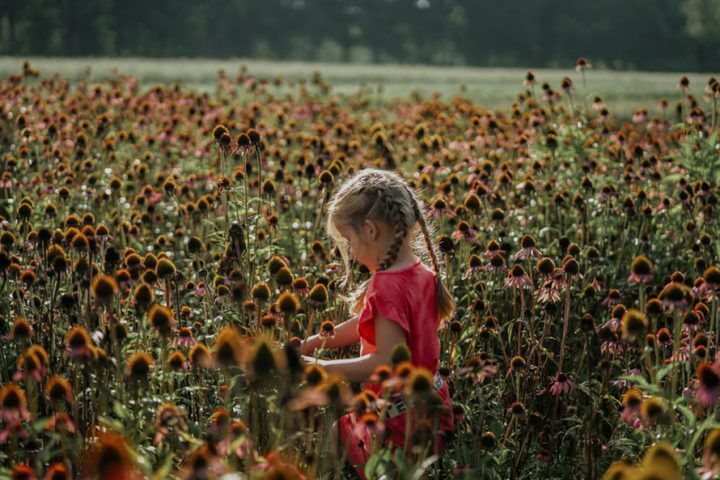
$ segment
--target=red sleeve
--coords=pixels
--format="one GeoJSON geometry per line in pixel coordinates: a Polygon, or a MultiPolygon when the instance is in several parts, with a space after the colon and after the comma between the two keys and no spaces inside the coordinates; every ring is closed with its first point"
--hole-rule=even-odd
{"type": "Polygon", "coordinates": [[[399,300],[374,289],[368,290],[364,300],[363,309],[358,319],[358,331],[361,337],[365,338],[371,344],[376,345],[375,332],[375,318],[382,316],[399,325],[405,333],[407,339],[410,335],[409,320],[402,305],[399,300]]]}

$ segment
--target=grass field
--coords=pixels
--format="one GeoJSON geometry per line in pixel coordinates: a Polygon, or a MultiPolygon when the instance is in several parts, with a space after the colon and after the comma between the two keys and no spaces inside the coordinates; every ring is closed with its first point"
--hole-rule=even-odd
{"type": "MultiPolygon", "coordinates": [[[[506,108],[522,88],[522,81],[528,68],[474,68],[398,65],[377,65],[263,61],[240,59],[219,60],[201,59],[73,58],[31,58],[32,64],[46,74],[58,72],[63,78],[78,79],[89,73],[91,80],[107,79],[115,69],[136,77],[144,84],[167,83],[178,83],[204,89],[211,88],[221,68],[229,74],[237,73],[242,65],[246,65],[250,74],[270,80],[280,75],[291,79],[308,78],[317,70],[331,83],[335,93],[354,94],[363,85],[373,88],[382,87],[384,98],[405,97],[414,89],[426,96],[438,91],[443,97],[459,93],[464,85],[464,93],[480,105],[489,108],[506,108]]],[[[665,97],[673,103],[680,97],[676,84],[681,74],[673,73],[591,70],[586,72],[587,85],[583,88],[581,75],[571,67],[565,70],[549,69],[532,69],[539,83],[548,81],[554,89],[559,89],[559,82],[564,75],[572,78],[579,95],[587,95],[589,102],[596,95],[600,95],[612,113],[627,117],[635,108],[646,107],[652,115],[659,99],[665,97]]],[[[688,73],[691,91],[702,103],[702,92],[711,73],[688,73]]],[[[0,57],[0,74],[6,76],[19,70],[23,58],[0,57]]]]}

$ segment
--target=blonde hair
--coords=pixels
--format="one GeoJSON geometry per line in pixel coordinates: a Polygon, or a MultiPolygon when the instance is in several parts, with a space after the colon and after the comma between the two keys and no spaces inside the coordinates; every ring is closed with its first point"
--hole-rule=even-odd
{"type": "MultiPolygon", "coordinates": [[[[386,270],[394,263],[401,247],[407,236],[411,235],[413,249],[419,254],[427,253],[436,275],[436,301],[438,308],[438,327],[455,312],[455,302],[444,282],[431,234],[431,228],[417,194],[399,174],[390,171],[369,168],[358,171],[335,191],[328,205],[327,232],[336,242],[345,266],[345,273],[342,283],[343,288],[348,285],[351,272],[348,248],[337,228],[338,224],[351,226],[355,231],[359,231],[364,220],[368,219],[378,222],[383,222],[395,228],[395,235],[384,258],[378,266],[378,270],[386,270]],[[422,236],[417,235],[419,229],[422,236]]],[[[359,312],[368,284],[367,280],[347,297],[353,312],[359,312]]]]}

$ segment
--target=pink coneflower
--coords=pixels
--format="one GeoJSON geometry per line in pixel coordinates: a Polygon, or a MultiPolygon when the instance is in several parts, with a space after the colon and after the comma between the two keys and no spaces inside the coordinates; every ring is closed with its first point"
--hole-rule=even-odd
{"type": "Polygon", "coordinates": [[[651,262],[647,257],[640,255],[633,260],[630,267],[631,273],[628,279],[628,283],[638,283],[647,284],[653,281],[653,266],[651,262]]]}
{"type": "Polygon", "coordinates": [[[601,302],[604,305],[609,306],[613,306],[618,304],[622,302],[621,296],[619,290],[613,288],[609,290],[607,297],[601,302]]]}
{"type": "Polygon", "coordinates": [[[699,289],[700,294],[709,301],[711,301],[720,297],[720,268],[713,266],[706,269],[703,274],[703,282],[699,289]]]}
{"type": "Polygon", "coordinates": [[[24,391],[15,384],[10,383],[3,386],[0,390],[0,419],[7,423],[19,422],[21,420],[28,420],[30,416],[26,406],[26,397],[24,391]]]}
{"type": "Polygon", "coordinates": [[[640,410],[643,398],[642,392],[636,388],[630,388],[622,396],[623,411],[620,416],[621,421],[632,425],[636,423],[640,410]]]}
{"type": "Polygon", "coordinates": [[[354,434],[360,438],[362,438],[367,430],[374,435],[382,434],[385,430],[385,426],[376,412],[367,412],[357,417],[359,421],[355,422],[353,428],[354,434]]]}
{"type": "Polygon", "coordinates": [[[521,245],[521,249],[513,255],[512,259],[515,261],[521,261],[526,259],[537,258],[542,257],[542,252],[537,248],[535,241],[533,237],[529,235],[524,235],[521,239],[520,243],[521,245]]]}
{"type": "Polygon", "coordinates": [[[656,335],[657,342],[659,346],[664,347],[671,346],[673,343],[673,337],[671,333],[668,328],[661,328],[656,335]]]}
{"type": "Polygon", "coordinates": [[[661,302],[671,311],[675,309],[682,310],[687,309],[689,302],[693,295],[689,288],[682,283],[673,281],[665,286],[658,296],[661,302]]]}
{"type": "Polygon", "coordinates": [[[525,270],[522,265],[518,264],[514,264],[509,270],[507,276],[505,280],[505,285],[510,287],[519,288],[531,288],[532,283],[525,270]]]}
{"type": "Polygon", "coordinates": [[[458,241],[464,240],[470,242],[474,242],[476,237],[477,232],[474,228],[470,227],[468,223],[464,221],[460,221],[456,229],[452,232],[451,237],[453,240],[458,241]]]}
{"type": "Polygon", "coordinates": [[[555,396],[567,393],[571,391],[575,384],[571,378],[569,374],[564,373],[560,372],[555,377],[553,383],[550,387],[550,393],[555,396]]]}
{"type": "Polygon", "coordinates": [[[192,330],[188,327],[181,327],[178,331],[178,335],[173,342],[174,346],[181,345],[188,347],[194,345],[196,341],[193,335],[192,330]]]}
{"type": "Polygon", "coordinates": [[[621,319],[625,313],[626,309],[624,305],[618,303],[613,309],[611,314],[611,318],[600,327],[603,328],[609,328],[612,332],[616,332],[619,330],[621,319]]]}
{"type": "Polygon", "coordinates": [[[333,321],[329,320],[326,320],[321,323],[319,334],[320,337],[329,339],[335,337],[335,326],[333,321]]]}
{"type": "Polygon", "coordinates": [[[489,263],[484,266],[484,270],[491,272],[504,271],[506,267],[505,255],[499,251],[495,251],[490,257],[489,263]]]}
{"type": "Polygon", "coordinates": [[[488,258],[498,253],[505,253],[498,242],[494,240],[490,240],[486,246],[486,250],[482,254],[483,257],[488,258]]]}
{"type": "Polygon", "coordinates": [[[695,398],[701,405],[706,406],[713,405],[717,402],[720,395],[720,370],[717,365],[705,360],[697,367],[697,376],[699,383],[698,387],[695,393],[695,398]]]}
{"type": "Polygon", "coordinates": [[[483,270],[483,266],[481,258],[476,254],[471,254],[468,261],[468,267],[463,275],[463,279],[466,280],[470,278],[475,278],[480,271],[483,270]]]}

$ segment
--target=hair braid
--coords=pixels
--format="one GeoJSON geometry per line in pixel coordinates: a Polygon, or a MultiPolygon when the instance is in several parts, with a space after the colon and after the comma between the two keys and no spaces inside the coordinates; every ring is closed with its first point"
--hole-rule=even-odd
{"type": "Polygon", "coordinates": [[[392,195],[388,195],[382,194],[382,188],[379,192],[380,197],[387,210],[388,215],[391,219],[395,229],[395,235],[392,242],[389,247],[384,260],[378,266],[378,270],[385,270],[389,268],[396,259],[400,249],[407,235],[409,229],[407,217],[403,214],[402,201],[392,195]]]}
{"type": "Polygon", "coordinates": [[[411,197],[413,209],[416,219],[420,226],[430,258],[435,272],[438,277],[441,275],[434,246],[433,246],[428,226],[424,216],[421,210],[418,198],[413,192],[409,186],[405,186],[411,197]]]}

